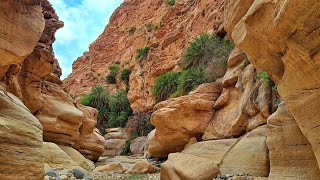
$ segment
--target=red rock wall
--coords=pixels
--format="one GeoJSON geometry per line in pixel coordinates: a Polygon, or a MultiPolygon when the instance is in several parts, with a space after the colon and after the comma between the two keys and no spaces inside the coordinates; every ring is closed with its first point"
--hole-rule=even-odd
{"type": "Polygon", "coordinates": [[[119,83],[116,85],[108,85],[105,81],[105,77],[109,74],[108,66],[114,62],[121,61],[121,68],[128,67],[133,71],[130,77],[130,90],[128,94],[129,100],[134,111],[146,111],[151,110],[154,103],[150,93],[150,89],[155,79],[160,75],[172,70],[180,70],[179,63],[183,52],[192,38],[204,32],[215,32],[221,29],[223,20],[223,12],[224,0],[186,0],[176,1],[176,6],[170,6],[163,0],[129,0],[125,2],[115,11],[103,33],[99,36],[97,40],[90,45],[89,50],[83,56],[78,58],[73,64],[73,71],[64,81],[66,87],[72,95],[79,96],[84,92],[88,92],[96,84],[100,84],[106,87],[111,91],[115,91],[117,89],[124,88],[124,83],[119,83]],[[135,59],[136,50],[150,45],[151,49],[147,59],[140,63],[135,59]],[[146,26],[150,23],[159,27],[148,32],[146,26]],[[131,27],[137,27],[135,33],[131,34],[128,32],[131,27]]]}

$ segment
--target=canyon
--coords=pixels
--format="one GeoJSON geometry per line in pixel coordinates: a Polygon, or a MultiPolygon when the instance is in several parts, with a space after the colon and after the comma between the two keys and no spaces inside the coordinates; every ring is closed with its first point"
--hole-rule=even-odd
{"type": "Polygon", "coordinates": [[[132,178],[173,180],[250,179],[320,179],[319,118],[318,84],[320,53],[320,3],[316,0],[287,0],[283,1],[259,0],[176,0],[174,4],[161,0],[125,0],[112,15],[104,31],[90,46],[88,51],[74,61],[71,74],[64,80],[60,79],[61,69],[52,49],[56,31],[64,26],[48,0],[0,0],[0,99],[0,179],[56,179],[64,177],[66,179],[128,179],[132,178]],[[172,72],[181,73],[184,69],[182,62],[186,50],[196,38],[203,33],[215,34],[220,38],[228,38],[235,46],[226,60],[226,66],[221,75],[211,82],[202,83],[191,91],[182,95],[169,97],[159,102],[153,97],[152,90],[156,80],[165,73],[172,72]],[[88,94],[94,85],[99,85],[112,94],[120,90],[127,90],[127,97],[133,112],[126,127],[114,127],[97,130],[100,110],[80,104],[84,92],[88,94]],[[154,127],[139,137],[132,134],[128,125],[136,119],[147,119],[154,127]],[[110,66],[119,66],[120,70],[131,69],[128,84],[117,79],[116,83],[107,83],[106,78],[112,71],[110,66]],[[139,60],[137,56],[137,49],[146,48],[150,49],[144,58],[139,60]],[[131,155],[123,154],[126,148],[131,150],[131,155]],[[141,177],[135,174],[148,174],[141,177]]]}

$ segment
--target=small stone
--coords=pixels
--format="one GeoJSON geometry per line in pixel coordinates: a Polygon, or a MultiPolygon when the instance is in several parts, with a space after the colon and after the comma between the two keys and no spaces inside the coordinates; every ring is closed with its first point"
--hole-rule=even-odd
{"type": "Polygon", "coordinates": [[[87,177],[83,180],[93,180],[93,178],[89,177],[87,177]]]}
{"type": "Polygon", "coordinates": [[[61,180],[68,180],[68,176],[66,175],[62,175],[60,176],[61,180]]]}
{"type": "Polygon", "coordinates": [[[79,169],[74,169],[71,171],[76,179],[83,179],[84,177],[84,173],[79,169]]]}
{"type": "Polygon", "coordinates": [[[74,174],[73,173],[69,173],[68,172],[67,177],[70,178],[74,177],[74,174]]]}
{"type": "Polygon", "coordinates": [[[50,170],[46,172],[46,175],[50,177],[57,177],[58,176],[56,172],[54,171],[50,170]]]}

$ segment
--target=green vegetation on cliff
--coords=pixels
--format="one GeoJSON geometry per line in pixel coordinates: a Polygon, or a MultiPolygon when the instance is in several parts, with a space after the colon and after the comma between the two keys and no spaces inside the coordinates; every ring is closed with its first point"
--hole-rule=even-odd
{"type": "Polygon", "coordinates": [[[104,130],[104,128],[115,127],[124,127],[128,119],[132,114],[132,110],[125,91],[121,90],[115,93],[110,95],[106,89],[102,87],[97,85],[92,88],[90,94],[84,94],[80,101],[81,105],[89,106],[97,109],[99,113],[97,126],[99,130],[104,130]]]}
{"type": "Polygon", "coordinates": [[[192,67],[202,66],[206,66],[214,61],[219,61],[226,62],[228,57],[230,53],[233,48],[233,46],[231,42],[225,38],[220,38],[220,37],[213,34],[211,35],[207,33],[204,33],[197,37],[191,42],[190,43],[183,56],[182,61],[182,65],[184,69],[186,69],[192,67]]]}
{"type": "Polygon", "coordinates": [[[156,101],[157,102],[159,102],[165,100],[169,98],[171,94],[175,93],[177,89],[179,76],[179,74],[180,73],[170,72],[160,76],[156,79],[153,87],[152,88],[152,94],[156,101]]]}
{"type": "Polygon", "coordinates": [[[152,94],[155,99],[157,103],[164,100],[168,99],[170,97],[176,97],[188,94],[191,91],[201,84],[206,83],[214,82],[218,78],[223,76],[227,68],[227,60],[230,53],[233,48],[232,43],[228,39],[219,37],[214,34],[210,35],[211,34],[204,33],[199,36],[192,41],[187,49],[186,49],[182,58],[182,66],[184,70],[182,72],[178,73],[169,72],[160,76],[156,79],[152,88],[152,94]]]}
{"type": "Polygon", "coordinates": [[[141,61],[146,58],[147,58],[148,54],[150,50],[150,47],[146,47],[138,49],[137,48],[136,54],[136,58],[135,56],[136,60],[141,61]]]}

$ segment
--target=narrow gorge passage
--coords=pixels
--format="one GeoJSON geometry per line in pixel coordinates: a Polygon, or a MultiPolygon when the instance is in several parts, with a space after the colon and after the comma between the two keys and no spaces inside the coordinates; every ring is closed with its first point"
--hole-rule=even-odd
{"type": "Polygon", "coordinates": [[[77,179],[90,180],[213,180],[240,180],[251,179],[256,180],[301,179],[320,180],[319,144],[318,137],[319,118],[318,92],[320,32],[320,2],[316,0],[288,0],[284,1],[242,0],[116,0],[112,1],[94,0],[0,0],[0,180],[73,180],[77,179]]]}

